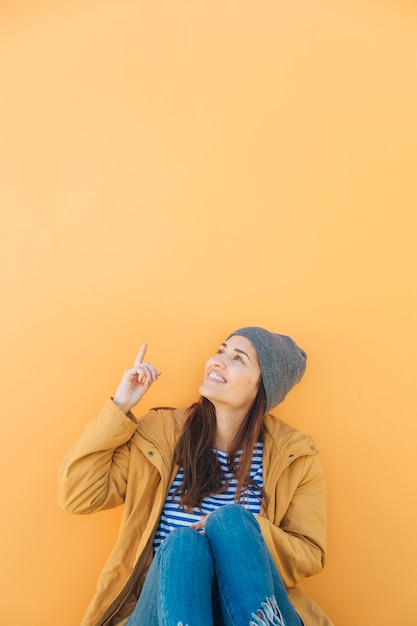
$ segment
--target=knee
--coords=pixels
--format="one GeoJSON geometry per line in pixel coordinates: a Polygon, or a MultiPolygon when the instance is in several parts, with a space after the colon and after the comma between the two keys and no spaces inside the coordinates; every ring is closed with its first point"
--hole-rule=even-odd
{"type": "Polygon", "coordinates": [[[172,529],[169,533],[163,543],[170,542],[178,540],[182,540],[183,538],[187,539],[188,537],[193,535],[196,532],[188,526],[183,526],[172,529]]]}
{"type": "Polygon", "coordinates": [[[208,551],[207,541],[201,533],[188,527],[179,527],[172,530],[164,540],[161,545],[158,551],[162,554],[173,556],[178,555],[183,558],[185,554],[190,554],[195,555],[204,553],[208,551]]]}
{"type": "Polygon", "coordinates": [[[186,527],[181,527],[172,530],[166,538],[161,544],[156,554],[158,561],[158,568],[164,570],[172,567],[176,567],[176,564],[181,564],[181,568],[185,571],[192,572],[197,562],[199,565],[199,572],[208,572],[208,575],[213,576],[213,568],[212,557],[208,542],[205,536],[196,530],[186,527]]]}
{"type": "Polygon", "coordinates": [[[181,550],[183,546],[192,545],[199,542],[198,536],[201,539],[205,539],[197,531],[188,527],[178,527],[173,529],[164,540],[161,545],[162,546],[171,548],[172,546],[176,546],[181,550]]]}
{"type": "Polygon", "coordinates": [[[217,508],[208,517],[206,524],[206,531],[212,532],[214,527],[225,525],[229,528],[236,527],[240,527],[245,524],[256,527],[259,526],[255,518],[250,511],[249,511],[242,506],[237,504],[229,504],[217,508]]]}
{"type": "Polygon", "coordinates": [[[216,509],[209,515],[208,521],[214,519],[229,520],[231,521],[239,519],[249,513],[248,511],[238,504],[227,504],[216,509]]]}

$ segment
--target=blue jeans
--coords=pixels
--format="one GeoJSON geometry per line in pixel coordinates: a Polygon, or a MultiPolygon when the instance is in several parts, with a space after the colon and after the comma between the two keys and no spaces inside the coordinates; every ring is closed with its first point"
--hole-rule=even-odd
{"type": "Polygon", "coordinates": [[[302,621],[291,604],[280,576],[264,541],[256,517],[239,505],[230,504],[220,507],[208,516],[204,534],[187,527],[174,529],[159,547],[155,555],[135,610],[128,620],[127,626],[302,626],[302,621]]]}

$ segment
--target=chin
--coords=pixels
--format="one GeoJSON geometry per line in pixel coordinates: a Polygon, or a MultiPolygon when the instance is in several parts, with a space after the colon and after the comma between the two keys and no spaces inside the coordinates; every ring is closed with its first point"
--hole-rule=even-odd
{"type": "Polygon", "coordinates": [[[212,402],[213,402],[214,399],[215,401],[216,395],[210,387],[210,386],[203,382],[200,387],[199,390],[199,394],[203,397],[212,402]]]}
{"type": "Polygon", "coordinates": [[[210,392],[205,383],[202,383],[199,388],[199,394],[204,397],[206,397],[207,399],[211,399],[208,397],[211,396],[210,392]]]}

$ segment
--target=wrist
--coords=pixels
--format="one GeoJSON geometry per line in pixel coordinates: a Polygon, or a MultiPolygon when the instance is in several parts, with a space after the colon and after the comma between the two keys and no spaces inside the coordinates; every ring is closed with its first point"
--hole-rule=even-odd
{"type": "Polygon", "coordinates": [[[130,404],[124,403],[118,400],[117,398],[113,397],[112,400],[117,407],[126,415],[129,413],[132,407],[130,404]]]}

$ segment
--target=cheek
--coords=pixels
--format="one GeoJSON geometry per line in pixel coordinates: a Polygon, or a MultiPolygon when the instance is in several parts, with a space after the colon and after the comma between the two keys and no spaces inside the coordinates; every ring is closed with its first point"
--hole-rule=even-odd
{"type": "Polygon", "coordinates": [[[244,389],[245,389],[247,394],[255,396],[257,392],[258,386],[258,381],[251,376],[247,376],[245,381],[242,381],[244,389]]]}
{"type": "Polygon", "coordinates": [[[253,399],[254,399],[258,392],[260,384],[261,377],[259,376],[254,376],[256,377],[252,377],[252,382],[251,380],[252,387],[253,399]]]}

